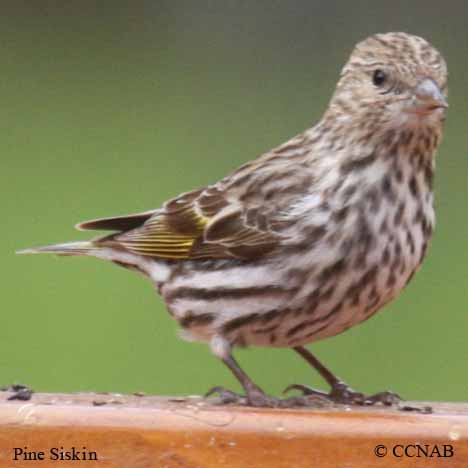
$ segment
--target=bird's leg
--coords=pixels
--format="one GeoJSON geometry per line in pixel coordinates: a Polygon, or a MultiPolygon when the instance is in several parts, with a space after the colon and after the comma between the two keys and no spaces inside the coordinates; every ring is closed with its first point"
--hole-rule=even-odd
{"type": "Polygon", "coordinates": [[[368,396],[353,390],[340,379],[337,377],[326,367],[307,349],[301,346],[298,346],[293,349],[304,358],[311,366],[315,368],[328,384],[331,388],[328,394],[313,389],[307,386],[294,384],[289,386],[285,391],[295,389],[300,390],[306,395],[316,395],[325,396],[333,402],[346,404],[369,405],[380,403],[389,406],[397,403],[402,400],[397,394],[387,391],[368,396]]]}
{"type": "Polygon", "coordinates": [[[214,355],[218,357],[231,371],[242,386],[245,392],[245,397],[244,397],[222,387],[215,387],[209,390],[205,396],[209,396],[215,393],[219,394],[222,403],[235,403],[246,404],[250,406],[267,407],[271,407],[278,406],[280,400],[271,397],[265,394],[261,388],[257,386],[245,372],[241,368],[234,358],[232,354],[231,342],[223,336],[219,335],[215,335],[211,338],[210,345],[211,349],[214,355]]]}
{"type": "MultiPolygon", "coordinates": [[[[255,384],[248,375],[244,372],[231,354],[220,358],[231,371],[243,387],[246,395],[245,397],[246,401],[249,406],[268,407],[277,406],[277,400],[265,394],[262,389],[255,384]]],[[[209,396],[215,393],[219,394],[223,403],[233,403],[242,401],[243,398],[239,395],[222,387],[213,387],[205,396],[209,396]]]]}

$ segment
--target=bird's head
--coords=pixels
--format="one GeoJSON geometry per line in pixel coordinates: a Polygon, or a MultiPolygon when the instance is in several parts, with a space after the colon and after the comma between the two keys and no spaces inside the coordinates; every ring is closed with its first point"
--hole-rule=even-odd
{"type": "Polygon", "coordinates": [[[447,107],[447,66],[441,54],[425,40],[419,37],[400,32],[374,35],[357,44],[342,72],[337,87],[330,104],[328,115],[341,121],[349,120],[364,127],[372,126],[374,130],[383,129],[404,129],[418,127],[431,127],[436,130],[441,129],[447,107]]]}

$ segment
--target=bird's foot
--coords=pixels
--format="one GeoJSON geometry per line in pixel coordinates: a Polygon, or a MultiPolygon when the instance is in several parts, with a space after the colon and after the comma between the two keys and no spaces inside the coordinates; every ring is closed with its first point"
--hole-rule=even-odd
{"type": "Polygon", "coordinates": [[[9,386],[1,388],[0,390],[3,391],[13,392],[13,394],[6,399],[10,401],[15,400],[26,401],[30,400],[32,396],[33,390],[26,386],[21,384],[14,384],[9,386]]]}
{"type": "Polygon", "coordinates": [[[217,394],[219,397],[219,404],[223,405],[226,404],[234,404],[255,407],[276,407],[280,406],[282,400],[270,396],[264,393],[261,389],[257,388],[251,390],[245,396],[219,386],[212,387],[205,395],[205,398],[217,394]]]}
{"type": "Polygon", "coordinates": [[[313,395],[327,398],[331,402],[348,405],[369,406],[380,404],[387,406],[393,406],[402,401],[401,397],[394,393],[387,391],[381,392],[371,395],[367,395],[353,390],[343,382],[337,382],[332,388],[330,392],[326,393],[312,388],[305,385],[295,384],[289,386],[283,391],[286,393],[292,390],[300,390],[304,396],[311,396],[313,395]]]}
{"type": "Polygon", "coordinates": [[[205,398],[217,394],[219,397],[218,404],[222,405],[231,404],[254,407],[267,408],[292,408],[315,407],[321,407],[328,403],[325,393],[318,392],[313,394],[305,394],[301,396],[297,396],[286,398],[278,398],[270,396],[259,389],[252,390],[247,396],[245,396],[219,386],[211,388],[205,395],[205,398]]]}

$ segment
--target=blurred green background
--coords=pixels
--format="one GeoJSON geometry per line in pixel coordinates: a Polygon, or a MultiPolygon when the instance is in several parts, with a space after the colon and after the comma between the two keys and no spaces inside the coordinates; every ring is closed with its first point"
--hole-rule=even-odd
{"type": "MultiPolygon", "coordinates": [[[[468,170],[467,137],[468,111],[468,7],[466,2],[445,2],[442,9],[439,1],[388,2],[284,1],[155,0],[143,2],[1,2],[0,33],[1,209],[2,215],[1,244],[0,383],[23,382],[40,391],[105,391],[171,394],[200,394],[215,384],[239,388],[231,375],[203,345],[187,343],[177,338],[177,328],[150,283],[133,273],[91,258],[15,257],[15,249],[89,237],[72,229],[76,221],[155,208],[178,193],[216,181],[244,162],[273,147],[314,123],[324,110],[340,70],[355,42],[372,33],[401,30],[424,36],[443,52],[450,69],[450,110],[443,144],[438,155],[437,198],[438,223],[433,244],[422,270],[400,298],[367,323],[311,347],[339,375],[361,391],[373,392],[389,388],[409,399],[468,400],[468,222],[467,218],[468,170]]],[[[236,352],[241,363],[257,382],[270,392],[279,393],[288,383],[301,382],[324,388],[318,376],[290,350],[249,349],[236,352]]]]}

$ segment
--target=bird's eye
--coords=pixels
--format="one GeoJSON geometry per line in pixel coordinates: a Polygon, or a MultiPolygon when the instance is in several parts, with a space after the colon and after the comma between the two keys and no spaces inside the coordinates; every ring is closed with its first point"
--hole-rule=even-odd
{"type": "Polygon", "coordinates": [[[373,84],[378,87],[382,86],[386,81],[387,79],[387,74],[383,71],[380,69],[378,69],[374,71],[372,78],[373,84]]]}

